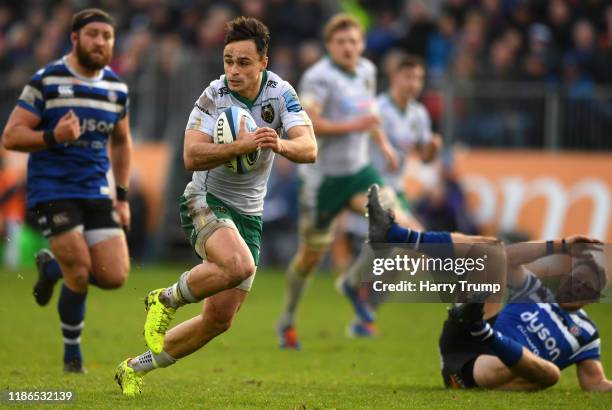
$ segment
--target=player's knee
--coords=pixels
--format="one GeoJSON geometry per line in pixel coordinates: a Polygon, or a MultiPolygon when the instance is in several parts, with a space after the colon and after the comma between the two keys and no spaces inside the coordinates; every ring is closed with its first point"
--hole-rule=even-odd
{"type": "Polygon", "coordinates": [[[108,277],[103,280],[99,281],[103,288],[108,290],[117,289],[123,286],[127,279],[127,274],[118,274],[108,277]]]}
{"type": "Polygon", "coordinates": [[[86,272],[90,272],[92,268],[91,258],[87,252],[78,252],[75,250],[67,250],[66,252],[62,252],[61,255],[56,255],[62,265],[66,267],[69,270],[81,270],[86,272]]]}
{"type": "Polygon", "coordinates": [[[301,273],[308,274],[312,272],[318,265],[322,257],[323,253],[318,251],[302,248],[298,253],[297,257],[293,265],[295,270],[301,273]]]}
{"type": "Polygon", "coordinates": [[[215,335],[218,335],[225,332],[231,327],[235,313],[234,311],[226,310],[222,310],[216,309],[208,318],[210,328],[215,335]]]}
{"type": "Polygon", "coordinates": [[[554,386],[560,379],[561,373],[557,366],[551,364],[546,370],[539,379],[539,383],[542,388],[546,388],[554,386]]]}
{"type": "Polygon", "coordinates": [[[250,255],[245,255],[235,254],[228,258],[222,265],[223,268],[229,278],[231,287],[236,286],[248,278],[254,273],[256,268],[253,260],[250,255]]]}

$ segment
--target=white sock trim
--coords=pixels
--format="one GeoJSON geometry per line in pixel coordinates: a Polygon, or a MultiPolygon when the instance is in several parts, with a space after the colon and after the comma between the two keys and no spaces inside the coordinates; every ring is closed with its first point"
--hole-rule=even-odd
{"type": "Polygon", "coordinates": [[[84,321],[83,321],[76,325],[71,325],[61,322],[61,328],[65,330],[73,331],[82,330],[84,327],[84,321]]]}

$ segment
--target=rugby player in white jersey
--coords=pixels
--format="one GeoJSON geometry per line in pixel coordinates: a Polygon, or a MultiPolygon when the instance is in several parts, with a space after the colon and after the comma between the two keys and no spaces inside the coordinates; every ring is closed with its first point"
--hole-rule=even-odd
{"type": "Polygon", "coordinates": [[[143,375],[156,368],[166,367],[199,349],[228,328],[251,288],[259,256],[264,195],[275,152],[295,162],[314,162],[317,156],[317,147],[310,119],[301,106],[292,86],[267,69],[269,34],[267,27],[256,18],[238,17],[227,24],[223,56],[225,74],[210,84],[198,99],[188,121],[184,145],[184,159],[186,168],[195,172],[180,201],[181,223],[202,263],[184,273],[174,285],[150,292],[146,299],[147,315],[145,326],[145,340],[150,350],[134,358],[123,361],[117,369],[116,378],[124,394],[132,396],[140,393],[143,375]],[[259,128],[253,132],[248,132],[243,118],[237,140],[230,144],[213,144],[213,129],[220,111],[231,106],[238,106],[250,111],[259,128]],[[180,324],[165,333],[176,309],[188,303],[197,303],[204,300],[202,314],[180,324]],[[225,164],[236,156],[254,153],[257,149],[261,151],[254,169],[244,174],[233,173],[225,164]]]}
{"type": "MultiPolygon", "coordinates": [[[[376,69],[373,63],[361,56],[364,50],[364,30],[355,19],[345,14],[338,14],[331,18],[324,28],[324,39],[328,54],[305,72],[300,84],[300,95],[305,109],[312,119],[319,148],[319,155],[316,164],[300,166],[300,241],[299,248],[287,271],[287,285],[284,309],[278,325],[280,347],[298,349],[299,345],[295,324],[295,314],[308,277],[316,268],[333,240],[334,222],[342,210],[348,209],[361,215],[365,214],[366,194],[369,186],[375,183],[385,186],[380,176],[370,163],[368,151],[370,137],[374,139],[379,146],[392,172],[397,172],[398,161],[396,154],[380,125],[380,119],[375,110],[376,69]]],[[[404,224],[416,229],[421,228],[418,222],[399,207],[392,188],[387,186],[381,191],[384,203],[394,209],[396,217],[404,224]]],[[[367,254],[357,258],[356,266],[366,266],[368,262],[367,254]]]]}
{"type": "MultiPolygon", "coordinates": [[[[403,172],[407,158],[413,153],[422,161],[426,163],[436,158],[442,146],[442,138],[437,134],[432,132],[430,117],[425,106],[417,100],[422,92],[425,80],[425,66],[422,58],[404,53],[398,52],[389,55],[387,59],[390,63],[388,73],[390,85],[389,89],[379,94],[376,100],[378,111],[382,121],[381,125],[391,144],[398,154],[398,171],[390,171],[383,152],[374,141],[370,141],[369,150],[374,168],[381,176],[386,186],[394,189],[400,208],[410,213],[410,206],[403,183],[403,172]]],[[[367,275],[360,263],[356,265],[339,278],[338,287],[349,300],[357,316],[348,327],[348,334],[355,337],[369,337],[373,335],[374,312],[384,300],[384,294],[370,294],[367,298],[358,290],[361,284],[360,279],[367,275]]],[[[367,237],[367,220],[351,214],[348,220],[351,231],[362,237],[367,237]]]]}

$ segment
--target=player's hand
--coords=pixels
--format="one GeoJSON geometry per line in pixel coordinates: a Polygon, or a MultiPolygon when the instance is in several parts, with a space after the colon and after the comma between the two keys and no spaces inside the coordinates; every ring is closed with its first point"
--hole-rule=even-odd
{"type": "Polygon", "coordinates": [[[431,140],[426,144],[422,147],[420,156],[422,161],[426,163],[433,161],[437,157],[443,146],[443,140],[439,134],[435,133],[436,134],[432,134],[431,140]]]}
{"type": "Polygon", "coordinates": [[[603,242],[595,238],[590,237],[585,235],[571,235],[573,236],[566,237],[565,240],[566,245],[568,254],[573,257],[581,257],[586,256],[587,253],[592,252],[599,252],[603,251],[603,242]]]}
{"type": "Polygon", "coordinates": [[[381,150],[388,164],[388,168],[390,172],[396,172],[399,167],[399,163],[398,156],[395,149],[388,143],[386,143],[381,146],[381,150]]]}
{"type": "Polygon", "coordinates": [[[246,127],[246,117],[242,116],[240,123],[240,128],[238,136],[236,140],[236,143],[242,144],[243,148],[243,154],[249,154],[257,150],[258,146],[255,140],[255,134],[259,129],[254,132],[249,132],[246,127]]]}
{"type": "Polygon", "coordinates": [[[280,154],[283,152],[283,147],[282,140],[279,136],[276,131],[268,127],[258,128],[255,132],[255,141],[259,148],[270,148],[274,152],[280,154]]]}
{"type": "Polygon", "coordinates": [[[69,110],[65,115],[61,117],[54,129],[54,137],[58,143],[63,143],[70,142],[76,140],[80,137],[81,133],[78,116],[74,112],[73,110],[69,110]]]}
{"type": "Polygon", "coordinates": [[[369,114],[362,116],[355,119],[351,122],[351,130],[355,132],[368,131],[377,126],[381,123],[380,119],[377,115],[373,114],[369,114]]]}
{"type": "Polygon", "coordinates": [[[128,201],[116,201],[115,210],[117,213],[121,227],[127,231],[129,231],[131,224],[131,213],[129,203],[128,201]]]}

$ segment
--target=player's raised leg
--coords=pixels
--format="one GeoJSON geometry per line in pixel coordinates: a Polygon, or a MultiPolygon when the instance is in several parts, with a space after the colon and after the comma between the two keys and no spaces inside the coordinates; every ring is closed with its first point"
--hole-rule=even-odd
{"type": "MultiPolygon", "coordinates": [[[[375,317],[375,311],[368,302],[367,295],[360,291],[361,279],[367,276],[371,267],[374,256],[370,247],[364,245],[349,270],[340,275],[336,283],[337,290],[347,298],[351,304],[356,315],[356,319],[348,327],[347,334],[352,337],[372,337],[378,332],[374,323],[375,317]]],[[[384,208],[392,209],[395,217],[401,225],[417,230],[422,230],[422,226],[410,212],[402,208],[393,189],[389,187],[381,187],[378,192],[379,201],[384,208]]],[[[364,215],[368,201],[368,193],[364,191],[353,196],[350,201],[350,208],[353,212],[364,215]]],[[[363,181],[369,186],[376,183],[378,178],[370,178],[363,181]]]]}
{"type": "Polygon", "coordinates": [[[207,259],[189,271],[185,272],[176,283],[171,286],[150,292],[146,299],[147,315],[145,326],[145,341],[152,352],[159,354],[163,349],[164,336],[177,308],[189,303],[195,303],[224,290],[236,287],[255,273],[255,265],[248,247],[235,228],[221,227],[212,233],[205,243],[206,255],[207,259]],[[226,250],[232,248],[232,253],[226,250]]]}

